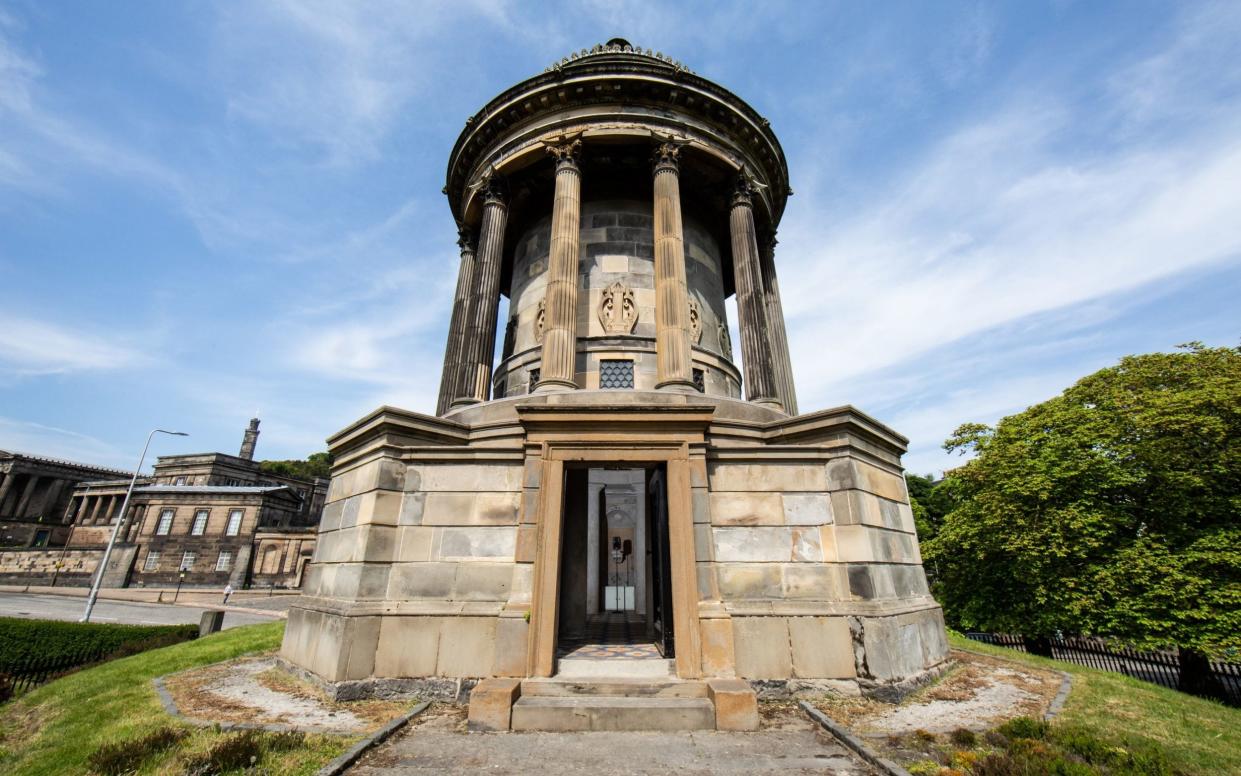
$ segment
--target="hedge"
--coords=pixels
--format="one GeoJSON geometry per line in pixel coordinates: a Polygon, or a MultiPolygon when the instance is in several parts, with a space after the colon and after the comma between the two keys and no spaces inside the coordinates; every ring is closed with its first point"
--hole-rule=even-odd
{"type": "Polygon", "coordinates": [[[190,640],[197,636],[198,625],[145,626],[102,623],[84,623],[15,618],[0,618],[0,672],[34,659],[49,660],[90,653],[118,657],[190,640]]]}

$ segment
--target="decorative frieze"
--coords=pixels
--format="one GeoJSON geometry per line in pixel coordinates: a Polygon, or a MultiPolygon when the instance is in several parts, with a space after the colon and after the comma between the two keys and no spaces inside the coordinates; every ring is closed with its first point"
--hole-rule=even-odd
{"type": "Polygon", "coordinates": [[[691,342],[696,345],[700,343],[702,335],[702,314],[700,305],[695,298],[691,296],[688,302],[688,309],[690,336],[691,342]]]}

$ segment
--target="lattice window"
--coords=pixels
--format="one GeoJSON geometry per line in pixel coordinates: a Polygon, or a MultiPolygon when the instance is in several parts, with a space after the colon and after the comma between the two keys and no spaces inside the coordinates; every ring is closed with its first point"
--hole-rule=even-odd
{"type": "Polygon", "coordinates": [[[692,376],[693,382],[698,392],[705,393],[705,372],[701,369],[692,369],[692,376]]]}
{"type": "Polygon", "coordinates": [[[600,389],[634,389],[634,368],[632,360],[601,360],[599,372],[600,389]]]}
{"type": "Polygon", "coordinates": [[[188,551],[183,553],[183,554],[179,570],[184,571],[191,570],[193,567],[197,559],[197,553],[188,551]]]}
{"type": "Polygon", "coordinates": [[[235,536],[239,535],[242,521],[243,510],[236,509],[229,512],[226,533],[227,536],[235,536]]]}
{"type": "Polygon", "coordinates": [[[156,535],[168,535],[171,530],[174,514],[174,509],[165,509],[161,511],[156,531],[156,535]]]}
{"type": "Polygon", "coordinates": [[[219,553],[216,566],[216,571],[227,571],[231,569],[233,557],[233,552],[224,550],[219,553]]]}
{"type": "Polygon", "coordinates": [[[146,557],[143,568],[144,572],[151,572],[156,570],[159,564],[161,553],[158,551],[149,551],[146,557]]]}
{"type": "Polygon", "coordinates": [[[527,393],[533,393],[541,377],[541,368],[532,368],[529,372],[529,380],[527,393]]]}
{"type": "Polygon", "coordinates": [[[204,509],[196,511],[192,527],[191,534],[195,536],[200,536],[204,535],[207,526],[209,511],[204,509]]]}

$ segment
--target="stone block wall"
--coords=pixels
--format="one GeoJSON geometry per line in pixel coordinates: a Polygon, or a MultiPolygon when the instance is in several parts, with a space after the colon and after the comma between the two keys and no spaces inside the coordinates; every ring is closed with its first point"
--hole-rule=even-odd
{"type": "MultiPolygon", "coordinates": [[[[622,200],[587,202],[582,208],[577,325],[579,351],[575,379],[583,389],[599,389],[599,360],[614,358],[634,360],[635,388],[650,390],[657,383],[655,356],[655,304],[652,212],[650,203],[622,200]],[[618,281],[633,293],[638,317],[631,331],[608,332],[599,320],[597,310],[603,291],[618,281]]],[[[550,215],[526,231],[515,245],[508,325],[502,361],[494,376],[495,397],[518,396],[529,392],[531,370],[540,366],[541,348],[538,330],[539,309],[546,293],[550,224],[550,215]]],[[[728,338],[720,248],[705,228],[687,216],[684,226],[687,286],[701,318],[694,343],[694,368],[703,371],[705,393],[740,398],[740,375],[732,361],[732,345],[728,338]]]]}
{"type": "Polygon", "coordinates": [[[0,550],[0,583],[31,585],[48,584],[55,577],[58,585],[89,585],[103,554],[103,549],[32,549],[0,550]],[[57,572],[57,563],[61,566],[57,572]]]}
{"type": "MultiPolygon", "coordinates": [[[[899,474],[858,458],[846,457],[823,463],[750,463],[712,462],[708,468],[709,543],[699,540],[699,562],[704,548],[710,551],[719,599],[730,616],[736,674],[748,680],[844,680],[865,686],[908,678],[943,662],[947,652],[940,609],[929,596],[904,482],[899,474]]],[[[703,620],[704,633],[723,626],[703,620]]],[[[704,636],[704,665],[710,663],[707,646],[711,640],[704,636]]]]}

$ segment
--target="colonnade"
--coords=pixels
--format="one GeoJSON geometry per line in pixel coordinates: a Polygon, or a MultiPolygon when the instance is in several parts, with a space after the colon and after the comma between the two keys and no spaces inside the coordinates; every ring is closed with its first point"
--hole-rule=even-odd
{"type": "Polygon", "coordinates": [[[50,509],[54,509],[61,496],[65,483],[63,479],[31,473],[19,472],[7,472],[0,474],[0,517],[15,518],[39,517],[50,509]]]}
{"type": "MultiPolygon", "coordinates": [[[[441,416],[451,409],[488,400],[494,356],[504,232],[507,220],[507,196],[502,179],[494,173],[482,184],[482,220],[476,237],[468,228],[461,228],[461,256],[437,409],[441,416]]],[[[793,414],[797,413],[788,345],[774,264],[774,238],[760,251],[753,209],[754,186],[743,172],[730,202],[729,223],[742,352],[746,399],[793,414]]],[[[581,203],[580,138],[563,137],[545,144],[556,165],[540,375],[535,392],[575,390],[576,325],[581,203]]],[[[653,206],[656,316],[657,390],[695,392],[681,208],[679,157],[683,142],[668,139],[657,144],[653,169],[653,206]]]]}

